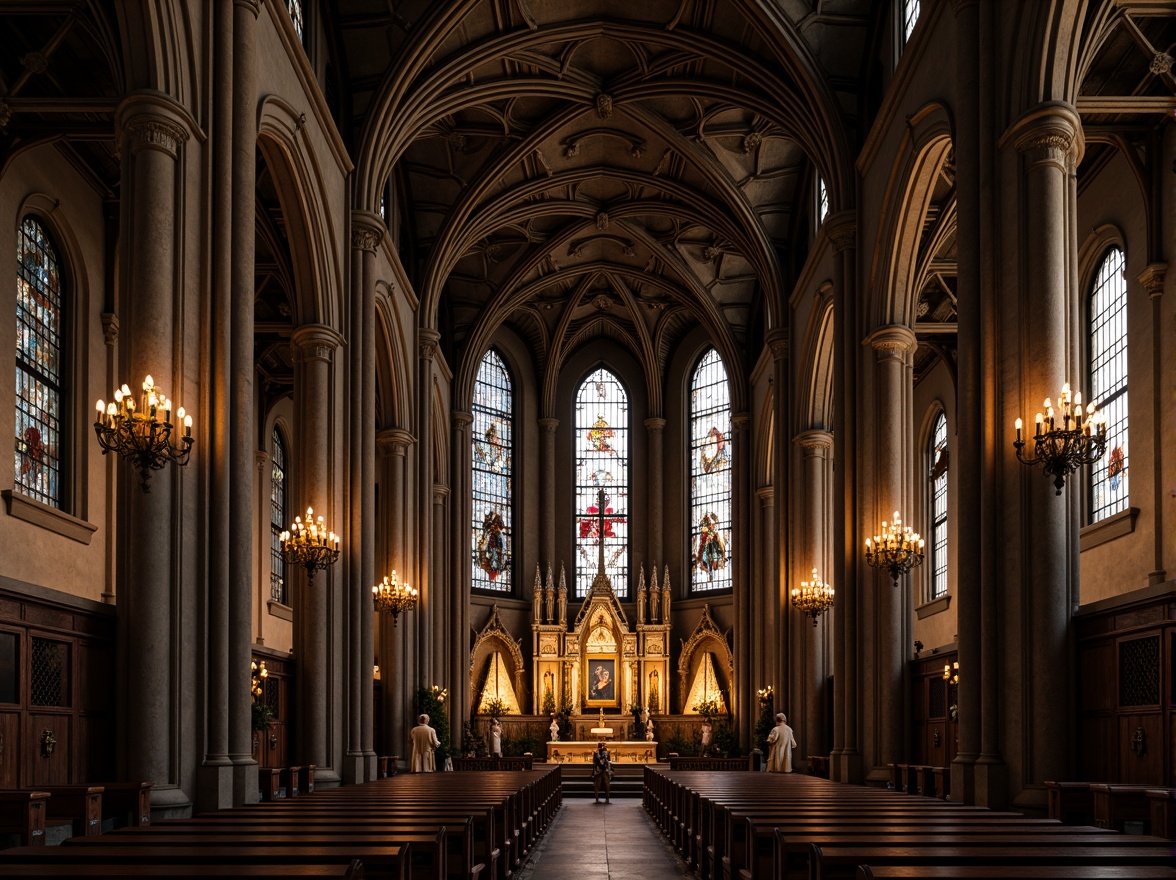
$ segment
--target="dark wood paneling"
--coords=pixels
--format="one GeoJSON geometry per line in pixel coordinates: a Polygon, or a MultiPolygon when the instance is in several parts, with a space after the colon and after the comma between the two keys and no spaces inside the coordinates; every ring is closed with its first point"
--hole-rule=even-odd
{"type": "Polygon", "coordinates": [[[1085,715],[1080,718],[1078,725],[1078,740],[1081,745],[1078,758],[1077,779],[1091,781],[1108,781],[1114,779],[1117,771],[1117,757],[1115,751],[1117,738],[1115,717],[1109,713],[1097,715],[1085,715]]]}
{"type": "Polygon", "coordinates": [[[1114,646],[1110,641],[1102,644],[1094,644],[1079,654],[1079,692],[1080,710],[1084,712],[1109,712],[1115,710],[1116,668],[1114,646]]]}
{"type": "Polygon", "coordinates": [[[1121,714],[1118,719],[1118,741],[1117,750],[1119,782],[1131,784],[1146,784],[1157,783],[1163,779],[1164,750],[1163,719],[1159,713],[1144,714],[1121,714]],[[1142,740],[1142,750],[1132,750],[1137,732],[1142,740]]]}
{"type": "Polygon", "coordinates": [[[72,714],[63,713],[29,712],[25,725],[25,773],[22,782],[23,787],[62,785],[71,783],[72,714]],[[42,746],[43,734],[48,729],[56,741],[51,754],[46,755],[42,746]]]}
{"type": "Polygon", "coordinates": [[[20,757],[22,753],[21,735],[21,714],[16,711],[0,712],[0,741],[2,745],[0,752],[0,789],[11,789],[19,787],[20,757]]]}

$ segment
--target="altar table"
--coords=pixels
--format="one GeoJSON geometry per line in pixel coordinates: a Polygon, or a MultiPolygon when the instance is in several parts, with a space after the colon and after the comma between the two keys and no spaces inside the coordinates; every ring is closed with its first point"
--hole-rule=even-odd
{"type": "MultiPolygon", "coordinates": [[[[657,741],[630,741],[608,742],[607,746],[611,761],[615,764],[651,764],[657,762],[657,741]]],[[[594,741],[561,741],[547,743],[547,762],[565,764],[590,764],[598,743],[594,741]]]]}

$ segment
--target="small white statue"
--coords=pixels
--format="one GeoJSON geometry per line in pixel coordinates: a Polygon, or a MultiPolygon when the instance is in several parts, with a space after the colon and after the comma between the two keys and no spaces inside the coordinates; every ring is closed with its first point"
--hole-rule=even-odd
{"type": "Polygon", "coordinates": [[[648,720],[645,724],[645,737],[646,741],[651,742],[654,740],[654,724],[652,720],[648,720]]]}
{"type": "Polygon", "coordinates": [[[549,728],[552,742],[559,742],[559,727],[558,722],[553,715],[551,724],[549,728]]]}

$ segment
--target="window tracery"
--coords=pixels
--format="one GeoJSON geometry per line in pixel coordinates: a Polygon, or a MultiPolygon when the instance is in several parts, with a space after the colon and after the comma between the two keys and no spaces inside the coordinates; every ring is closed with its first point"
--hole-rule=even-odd
{"type": "Polygon", "coordinates": [[[285,605],[289,605],[286,587],[286,562],[281,552],[281,535],[290,520],[287,515],[287,493],[286,448],[279,429],[275,424],[272,432],[270,518],[271,593],[270,597],[272,601],[285,605]]]}
{"type": "Polygon", "coordinates": [[[629,455],[628,395],[620,380],[607,369],[599,368],[584,380],[576,394],[575,487],[575,545],[576,549],[575,588],[577,598],[587,595],[597,570],[599,546],[603,541],[605,570],[612,580],[614,590],[619,598],[628,597],[629,481],[629,455]],[[605,508],[600,512],[598,504],[598,490],[605,491],[605,508]]]}
{"type": "Polygon", "coordinates": [[[1090,519],[1093,523],[1126,509],[1129,502],[1128,385],[1127,336],[1127,298],[1124,251],[1113,246],[1101,262],[1092,285],[1089,303],[1090,398],[1107,420],[1106,454],[1090,469],[1090,519]]]}
{"type": "Polygon", "coordinates": [[[692,376],[690,401],[691,459],[690,491],[691,505],[691,592],[704,592],[731,588],[731,537],[732,507],[731,426],[730,396],[726,372],[719,354],[712,348],[702,357],[692,376]]]}
{"type": "Polygon", "coordinates": [[[472,501],[472,588],[510,593],[513,588],[511,569],[513,510],[512,484],[513,468],[513,421],[512,382],[504,362],[493,348],[483,357],[475,382],[472,410],[472,501]]]}
{"type": "Polygon", "coordinates": [[[941,410],[935,419],[928,450],[930,494],[930,563],[931,582],[928,599],[933,600],[946,595],[948,583],[947,528],[948,515],[947,496],[947,479],[949,464],[947,441],[947,423],[945,413],[941,410]]]}

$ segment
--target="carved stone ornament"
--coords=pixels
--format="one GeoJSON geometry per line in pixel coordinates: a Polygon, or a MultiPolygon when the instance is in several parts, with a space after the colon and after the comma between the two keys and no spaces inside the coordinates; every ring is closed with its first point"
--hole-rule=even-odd
{"type": "Polygon", "coordinates": [[[294,329],[291,338],[292,347],[302,361],[318,360],[328,362],[333,360],[334,353],[341,343],[340,337],[328,327],[317,325],[309,325],[294,329]]]}
{"type": "Polygon", "coordinates": [[[38,75],[44,73],[48,67],[48,60],[46,56],[40,52],[35,51],[25,54],[20,60],[22,66],[31,73],[38,75]]]}
{"type": "Polygon", "coordinates": [[[1149,67],[1150,72],[1154,75],[1161,76],[1169,73],[1172,69],[1174,58],[1164,52],[1156,52],[1149,67]]]}
{"type": "Polygon", "coordinates": [[[606,93],[599,93],[596,98],[596,110],[597,114],[600,119],[610,119],[613,109],[613,101],[612,96],[606,93]]]}
{"type": "Polygon", "coordinates": [[[375,252],[382,238],[382,234],[378,231],[369,227],[355,227],[352,231],[352,247],[359,250],[370,252],[375,252]]]}
{"type": "Polygon", "coordinates": [[[11,107],[4,101],[0,99],[0,129],[5,129],[11,119],[12,115],[11,107]]]}
{"type": "Polygon", "coordinates": [[[917,339],[914,333],[907,327],[903,325],[896,325],[881,328],[870,335],[868,341],[875,350],[879,361],[892,358],[905,359],[906,355],[915,351],[917,347],[917,339]]]}
{"type": "Polygon", "coordinates": [[[753,131],[746,134],[743,139],[742,150],[744,154],[749,154],[757,147],[761,145],[763,138],[760,132],[753,131]]]}
{"type": "Polygon", "coordinates": [[[788,357],[790,348],[788,335],[786,331],[779,330],[769,332],[766,341],[771,350],[775,360],[779,360],[788,357]]]}
{"type": "Polygon", "coordinates": [[[607,311],[611,310],[613,303],[609,296],[602,293],[595,297],[592,304],[597,309],[603,311],[607,311]]]}
{"type": "Polygon", "coordinates": [[[419,356],[422,360],[431,361],[434,357],[436,353],[441,335],[437,331],[431,330],[421,330],[418,334],[418,352],[419,356]]]}
{"type": "Polygon", "coordinates": [[[609,215],[605,212],[599,212],[596,217],[596,225],[598,230],[603,231],[607,231],[609,224],[609,215]]]}
{"type": "Polygon", "coordinates": [[[135,117],[126,127],[126,137],[130,145],[132,156],[146,149],[155,149],[166,153],[173,158],[177,155],[179,145],[187,141],[188,133],[184,128],[162,117],[135,117]]]}
{"type": "Polygon", "coordinates": [[[116,314],[111,312],[104,312],[101,316],[104,340],[106,346],[111,347],[115,345],[117,341],[119,332],[119,320],[116,314]]]}
{"type": "Polygon", "coordinates": [[[839,253],[853,246],[856,240],[856,225],[852,220],[831,226],[827,221],[823,228],[831,242],[835,253],[839,253]]]}
{"type": "Polygon", "coordinates": [[[537,421],[543,433],[555,433],[559,425],[559,420],[552,418],[542,418],[537,421]]]}

